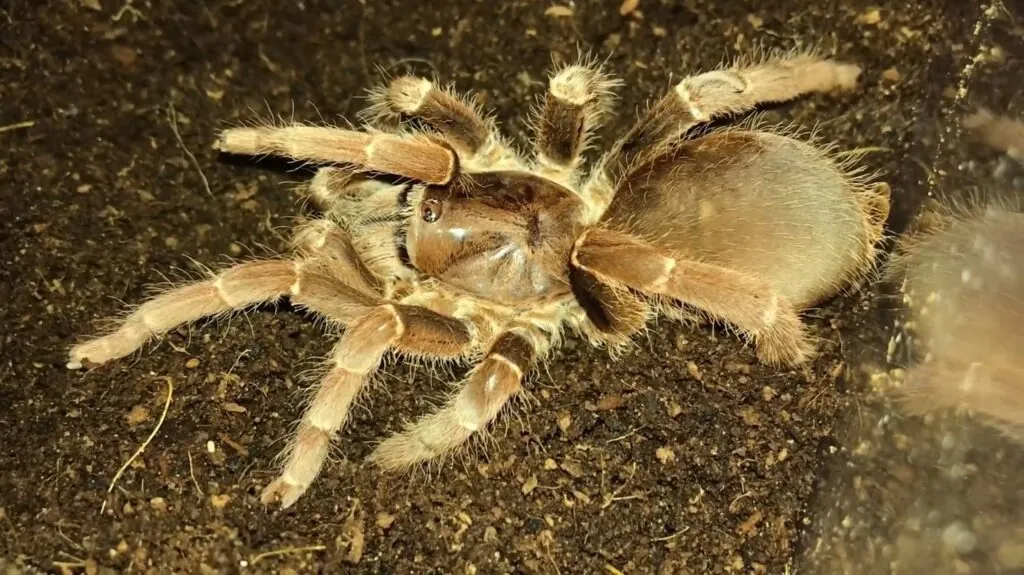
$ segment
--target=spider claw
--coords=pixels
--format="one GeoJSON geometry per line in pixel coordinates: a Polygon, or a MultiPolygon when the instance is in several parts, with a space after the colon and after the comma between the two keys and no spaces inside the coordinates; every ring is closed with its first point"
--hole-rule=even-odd
{"type": "Polygon", "coordinates": [[[261,496],[261,502],[265,505],[270,505],[276,503],[280,503],[281,509],[286,509],[292,506],[304,493],[308,488],[308,486],[302,486],[293,484],[289,482],[283,476],[276,479],[263,489],[261,496]]]}

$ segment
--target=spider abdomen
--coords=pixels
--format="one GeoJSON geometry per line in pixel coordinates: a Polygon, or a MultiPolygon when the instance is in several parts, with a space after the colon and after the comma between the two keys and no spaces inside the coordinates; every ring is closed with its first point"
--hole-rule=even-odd
{"type": "Polygon", "coordinates": [[[872,190],[846,172],[841,165],[813,145],[785,136],[764,132],[724,130],[673,145],[634,167],[617,187],[615,198],[601,222],[606,227],[633,234],[652,244],[690,259],[746,272],[771,283],[778,293],[799,307],[809,306],[833,294],[870,264],[885,216],[872,190]]]}

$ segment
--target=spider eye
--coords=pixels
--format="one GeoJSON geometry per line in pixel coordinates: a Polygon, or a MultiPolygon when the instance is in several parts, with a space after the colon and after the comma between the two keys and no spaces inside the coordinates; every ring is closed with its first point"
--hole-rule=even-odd
{"type": "Polygon", "coordinates": [[[430,199],[422,202],[420,209],[422,219],[426,222],[432,223],[438,220],[441,216],[443,212],[441,202],[434,199],[430,199]]]}

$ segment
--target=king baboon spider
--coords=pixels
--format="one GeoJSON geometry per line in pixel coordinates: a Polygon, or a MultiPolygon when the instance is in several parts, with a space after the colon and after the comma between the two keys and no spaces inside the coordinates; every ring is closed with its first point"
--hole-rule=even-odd
{"type": "Polygon", "coordinates": [[[888,210],[888,187],[869,184],[817,147],[785,135],[747,129],[693,130],[713,119],[807,94],[854,87],[860,68],[806,54],[790,54],[685,78],[651,107],[587,174],[581,168],[581,154],[609,106],[616,83],[593,64],[567,65],[552,75],[544,101],[534,114],[533,158],[520,156],[470,101],[423,78],[401,76],[376,93],[364,131],[302,125],[231,128],[220,134],[218,149],[231,154],[274,155],[321,165],[309,187],[323,214],[295,230],[293,258],[252,261],[225,269],[207,280],[172,289],[134,309],[112,333],[73,347],[68,367],[99,364],[131,354],[150,338],[189,321],[284,299],[345,327],[325,374],[290,444],[282,474],[263,491],[262,501],[291,506],[313,483],[352,404],[387,352],[444,360],[477,360],[460,391],[442,408],[380,444],[370,458],[386,469],[404,468],[453,451],[490,423],[522,387],[524,377],[570,327],[596,345],[623,346],[657,313],[680,319],[707,318],[721,321],[755,341],[759,358],[771,364],[794,365],[806,361],[813,347],[797,314],[864,276],[871,264],[888,210]]]}

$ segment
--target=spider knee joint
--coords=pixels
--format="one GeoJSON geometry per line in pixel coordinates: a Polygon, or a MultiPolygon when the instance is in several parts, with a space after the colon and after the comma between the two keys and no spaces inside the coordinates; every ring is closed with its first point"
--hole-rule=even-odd
{"type": "Polygon", "coordinates": [[[697,121],[702,121],[706,120],[710,117],[700,108],[688,87],[685,80],[676,86],[676,91],[677,95],[687,107],[692,118],[697,121]]]}

